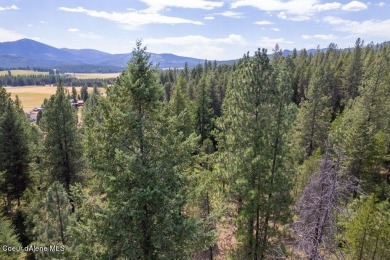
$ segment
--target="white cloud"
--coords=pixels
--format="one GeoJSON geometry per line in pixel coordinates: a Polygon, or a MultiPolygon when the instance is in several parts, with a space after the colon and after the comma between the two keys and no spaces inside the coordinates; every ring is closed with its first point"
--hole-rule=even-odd
{"type": "Polygon", "coordinates": [[[100,18],[115,22],[124,25],[137,26],[149,24],[190,24],[201,25],[204,23],[197,21],[176,17],[166,16],[156,13],[152,13],[143,11],[129,11],[124,13],[114,12],[99,11],[86,9],[82,7],[73,8],[61,7],[58,9],[67,12],[82,13],[92,17],[100,18]]]}
{"type": "Polygon", "coordinates": [[[258,42],[259,47],[262,48],[266,48],[270,53],[275,47],[277,43],[282,49],[286,49],[286,45],[288,47],[292,47],[293,41],[286,40],[283,38],[277,38],[261,37],[258,42]]]}
{"type": "Polygon", "coordinates": [[[245,17],[242,15],[244,14],[240,12],[228,11],[224,11],[226,12],[216,13],[211,14],[217,16],[219,16],[217,15],[231,18],[237,18],[237,19],[245,17]]]}
{"type": "Polygon", "coordinates": [[[211,10],[215,8],[221,7],[223,6],[223,2],[221,1],[217,2],[213,1],[197,0],[184,0],[180,1],[176,0],[139,0],[145,3],[149,8],[147,9],[151,12],[156,12],[164,9],[168,7],[186,8],[197,9],[211,10]]]}
{"type": "Polygon", "coordinates": [[[0,42],[13,41],[25,38],[24,36],[16,32],[11,31],[1,28],[0,29],[0,42]]]}
{"type": "Polygon", "coordinates": [[[310,20],[316,13],[321,12],[340,9],[348,11],[357,11],[362,10],[367,8],[367,5],[358,1],[353,1],[345,5],[338,2],[320,3],[322,2],[319,0],[254,0],[233,0],[230,7],[235,8],[247,6],[253,7],[266,12],[278,12],[277,16],[281,19],[296,21],[301,21],[310,20]]]}
{"type": "Polygon", "coordinates": [[[0,11],[13,10],[19,10],[19,8],[15,5],[11,5],[13,6],[0,7],[0,11]]]}
{"type": "Polygon", "coordinates": [[[93,32],[90,32],[86,33],[82,33],[78,35],[82,38],[89,39],[100,39],[104,38],[100,35],[93,32]]]}
{"type": "Polygon", "coordinates": [[[204,19],[207,20],[213,20],[216,18],[212,16],[205,16],[204,19]]]}
{"type": "Polygon", "coordinates": [[[383,2],[381,2],[375,5],[382,7],[385,6],[385,3],[383,2]]]}
{"type": "Polygon", "coordinates": [[[273,28],[270,29],[270,30],[278,32],[276,31],[280,31],[280,29],[275,27],[273,28]]]}
{"type": "Polygon", "coordinates": [[[145,39],[144,41],[145,43],[156,44],[162,44],[181,45],[185,45],[190,43],[205,44],[215,43],[234,44],[244,44],[245,41],[241,35],[234,34],[230,34],[228,37],[224,38],[209,38],[199,35],[191,35],[179,37],[170,37],[155,39],[145,39]]]}
{"type": "Polygon", "coordinates": [[[226,59],[229,54],[224,47],[229,47],[237,45],[244,45],[246,42],[244,38],[240,35],[235,34],[231,34],[224,38],[210,38],[199,35],[190,35],[178,37],[168,37],[155,39],[151,38],[142,40],[146,44],[147,44],[150,51],[159,50],[156,52],[169,52],[174,53],[178,55],[192,57],[202,58],[206,58],[212,60],[216,59],[218,60],[222,59],[226,59]]]}
{"type": "Polygon", "coordinates": [[[346,32],[352,34],[356,37],[369,36],[376,36],[383,37],[387,39],[390,34],[390,19],[384,20],[368,20],[360,22],[356,21],[349,20],[345,20],[337,17],[328,16],[323,19],[326,23],[334,26],[334,29],[339,31],[346,32]]]}
{"type": "Polygon", "coordinates": [[[319,12],[323,11],[334,10],[339,9],[342,5],[341,3],[335,2],[331,2],[333,3],[318,4],[314,5],[313,8],[314,10],[319,12]]]}
{"type": "Polygon", "coordinates": [[[41,24],[48,24],[46,21],[42,20],[38,22],[41,24]]]}
{"type": "Polygon", "coordinates": [[[318,34],[314,35],[302,35],[302,38],[305,39],[315,39],[328,40],[337,39],[337,36],[336,36],[332,34],[325,35],[323,34],[318,34]]]}
{"type": "Polygon", "coordinates": [[[278,18],[286,20],[297,21],[306,21],[311,19],[311,17],[310,15],[306,15],[302,14],[303,15],[288,15],[284,12],[280,12],[277,16],[278,18]]]}
{"type": "Polygon", "coordinates": [[[368,8],[367,5],[361,2],[357,1],[351,1],[351,2],[345,5],[343,5],[341,9],[347,11],[359,11],[364,10],[368,8]]]}
{"type": "Polygon", "coordinates": [[[70,28],[66,31],[71,32],[77,32],[80,30],[77,28],[70,28]]]}
{"type": "Polygon", "coordinates": [[[231,5],[232,8],[235,8],[245,6],[249,6],[257,8],[264,11],[272,12],[276,11],[281,12],[281,11],[286,12],[292,14],[312,14],[316,12],[338,9],[343,5],[337,2],[321,4],[319,0],[290,0],[286,1],[278,0],[235,0],[231,5]]]}
{"type": "Polygon", "coordinates": [[[271,22],[266,20],[261,20],[263,21],[258,21],[254,22],[254,24],[261,25],[270,25],[275,24],[271,22]]]}

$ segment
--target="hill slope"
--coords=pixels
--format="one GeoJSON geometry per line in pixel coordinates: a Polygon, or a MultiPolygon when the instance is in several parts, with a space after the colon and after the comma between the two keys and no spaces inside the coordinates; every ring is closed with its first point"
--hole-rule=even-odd
{"type": "MultiPolygon", "coordinates": [[[[81,50],[63,48],[61,49],[57,48],[29,39],[23,39],[17,41],[0,43],[0,67],[4,69],[20,67],[43,67],[54,68],[64,66],[77,65],[75,66],[90,65],[95,65],[91,67],[115,67],[119,69],[124,68],[131,57],[131,53],[123,54],[112,54],[90,49],[79,49],[81,50]]],[[[176,68],[183,67],[186,62],[192,67],[203,63],[205,60],[179,56],[171,54],[155,54],[151,53],[151,60],[153,64],[159,64],[159,68],[176,68]]]]}

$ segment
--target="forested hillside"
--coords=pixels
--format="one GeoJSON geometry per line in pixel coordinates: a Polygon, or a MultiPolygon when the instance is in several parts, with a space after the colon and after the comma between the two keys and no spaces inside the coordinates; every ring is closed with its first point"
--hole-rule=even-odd
{"type": "Polygon", "coordinates": [[[2,209],[0,220],[0,246],[0,259],[315,259],[389,259],[390,243],[390,45],[365,45],[359,38],[352,49],[341,50],[333,43],[325,50],[310,54],[304,50],[284,56],[277,45],[273,54],[261,48],[253,54],[246,54],[235,65],[219,65],[209,62],[191,69],[157,71],[141,42],[137,42],[131,61],[112,86],[107,87],[106,96],[90,93],[82,110],[74,110],[60,81],[55,95],[46,102],[38,124],[30,124],[24,114],[19,99],[13,100],[4,88],[0,88],[0,198],[2,209]],[[10,247],[25,248],[12,253],[10,247]],[[45,251],[43,246],[58,246],[45,251]]]}

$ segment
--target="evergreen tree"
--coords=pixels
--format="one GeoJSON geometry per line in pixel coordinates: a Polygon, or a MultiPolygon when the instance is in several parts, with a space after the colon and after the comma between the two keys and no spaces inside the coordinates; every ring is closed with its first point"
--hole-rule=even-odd
{"type": "Polygon", "coordinates": [[[345,167],[348,174],[355,177],[361,184],[363,189],[369,193],[374,193],[379,197],[384,199],[389,196],[389,192],[385,178],[381,173],[387,159],[390,140],[390,122],[388,109],[390,108],[388,99],[390,98],[389,89],[390,78],[386,77],[381,77],[382,73],[390,69],[388,60],[384,58],[388,50],[384,49],[375,56],[368,57],[371,61],[369,67],[364,75],[361,86],[359,90],[361,94],[351,102],[335,125],[332,135],[337,142],[339,147],[344,150],[347,158],[345,162],[345,167]]]}
{"type": "Polygon", "coordinates": [[[94,86],[93,89],[93,93],[96,95],[100,95],[100,91],[98,90],[97,86],[94,86]]]}
{"type": "Polygon", "coordinates": [[[344,71],[343,84],[344,95],[346,100],[353,99],[358,95],[358,89],[362,80],[363,70],[362,49],[364,42],[359,38],[355,41],[355,46],[350,55],[349,60],[344,71]]]}
{"type": "Polygon", "coordinates": [[[75,87],[73,85],[72,89],[72,93],[71,98],[73,101],[74,102],[76,102],[78,100],[77,97],[77,91],[75,87]]]}
{"type": "Polygon", "coordinates": [[[169,112],[172,118],[172,123],[176,125],[177,131],[179,133],[181,132],[184,138],[188,138],[192,134],[194,130],[194,120],[192,108],[192,104],[189,100],[187,92],[187,88],[184,75],[180,75],[177,80],[176,84],[173,86],[173,90],[171,98],[169,104],[169,112]]]}
{"type": "Polygon", "coordinates": [[[107,97],[109,106],[105,107],[107,115],[104,119],[101,130],[105,137],[102,141],[103,146],[97,148],[91,163],[101,172],[101,176],[107,196],[108,208],[106,212],[105,227],[102,231],[103,240],[107,247],[107,258],[125,257],[133,259],[181,258],[189,254],[193,245],[203,246],[197,238],[198,234],[193,218],[184,215],[183,210],[185,199],[183,192],[185,181],[185,172],[190,163],[191,155],[195,148],[193,139],[182,142],[182,135],[177,133],[162,112],[162,88],[157,82],[156,75],[149,62],[149,56],[139,40],[133,52],[132,59],[128,66],[108,93],[107,97]]]}
{"type": "Polygon", "coordinates": [[[65,246],[67,245],[68,241],[67,228],[69,224],[69,219],[72,209],[68,195],[62,184],[55,180],[48,189],[45,196],[39,215],[36,215],[34,219],[35,224],[34,233],[36,237],[34,244],[39,245],[54,245],[58,246],[58,251],[39,252],[36,254],[38,258],[43,259],[51,258],[64,259],[65,246]],[[62,252],[61,247],[64,247],[62,252]]]}
{"type": "Polygon", "coordinates": [[[43,111],[41,110],[39,110],[37,114],[36,120],[36,124],[39,125],[41,118],[42,120],[43,111]]]}
{"type": "Polygon", "coordinates": [[[12,200],[17,200],[17,205],[20,206],[20,199],[29,182],[28,167],[29,162],[28,131],[28,125],[27,120],[17,98],[15,102],[11,100],[10,95],[7,94],[3,88],[0,88],[0,100],[5,103],[1,103],[0,122],[0,171],[1,175],[0,184],[0,190],[6,197],[7,205],[7,209],[10,214],[11,210],[11,206],[12,200]]]}
{"type": "Polygon", "coordinates": [[[196,132],[200,137],[200,145],[202,145],[205,139],[210,138],[211,132],[213,128],[213,118],[212,101],[210,96],[211,92],[210,84],[210,80],[204,76],[199,82],[197,89],[196,110],[195,120],[196,128],[196,132]]]}
{"type": "Polygon", "coordinates": [[[83,100],[85,103],[88,98],[89,97],[88,88],[85,84],[84,86],[82,86],[80,90],[80,94],[81,100],[83,100]]]}
{"type": "Polygon", "coordinates": [[[75,111],[66,96],[64,89],[60,83],[57,89],[56,94],[52,96],[46,105],[40,125],[45,133],[45,150],[46,158],[45,162],[48,170],[54,180],[58,180],[64,184],[66,190],[69,195],[70,189],[70,185],[77,180],[80,164],[80,156],[82,147],[78,143],[77,116],[75,111]]]}
{"type": "Polygon", "coordinates": [[[18,241],[18,237],[15,233],[14,227],[12,225],[11,221],[10,221],[3,216],[0,216],[0,243],[2,247],[0,251],[0,258],[3,260],[16,260],[21,259],[25,257],[25,253],[22,252],[24,251],[17,251],[17,252],[9,250],[10,251],[5,251],[3,247],[11,248],[13,247],[18,248],[22,246],[18,241]]]}
{"type": "Polygon", "coordinates": [[[206,234],[205,241],[208,246],[207,254],[209,259],[213,259],[215,255],[215,249],[217,233],[217,224],[227,207],[224,202],[222,194],[222,186],[220,180],[220,176],[216,164],[216,155],[214,145],[210,139],[206,139],[201,147],[200,147],[195,166],[189,177],[189,187],[193,187],[188,191],[189,197],[189,201],[186,209],[189,213],[199,217],[203,220],[203,232],[206,234]]]}
{"type": "MultiPolygon", "coordinates": [[[[384,202],[378,203],[375,196],[371,196],[368,198],[363,200],[355,213],[346,220],[345,228],[346,226],[345,238],[347,243],[346,252],[350,255],[351,259],[386,259],[390,253],[388,246],[390,242],[389,231],[390,233],[390,206],[388,202],[384,202]]],[[[349,207],[352,208],[356,207],[356,202],[349,207]]]]}
{"type": "MultiPolygon", "coordinates": [[[[69,216],[69,221],[66,232],[67,238],[67,246],[66,253],[67,259],[104,259],[105,253],[107,249],[104,241],[102,241],[103,236],[101,234],[102,226],[105,220],[105,215],[106,205],[104,196],[102,196],[100,187],[101,185],[96,178],[91,178],[82,185],[80,184],[72,185],[72,198],[77,206],[77,210],[69,216]]],[[[91,170],[91,176],[93,173],[91,170]]]]}
{"type": "Polygon", "coordinates": [[[329,88],[324,72],[324,68],[320,67],[315,72],[310,82],[309,89],[306,97],[307,99],[301,102],[297,117],[295,124],[295,127],[297,146],[306,151],[306,156],[311,156],[318,147],[323,152],[325,147],[325,142],[327,139],[328,132],[330,128],[331,114],[331,107],[330,98],[327,92],[329,88]]]}
{"type": "MultiPolygon", "coordinates": [[[[229,189],[234,202],[237,203],[238,213],[237,219],[238,225],[237,237],[239,242],[238,257],[254,259],[263,259],[267,256],[272,257],[271,248],[272,248],[271,237],[277,237],[277,225],[287,222],[289,214],[287,209],[290,202],[289,195],[290,186],[286,174],[288,169],[285,158],[286,148],[286,134],[291,124],[290,89],[289,81],[286,73],[281,70],[274,70],[271,66],[265,50],[256,52],[252,59],[245,55],[238,69],[233,75],[223,107],[223,115],[217,126],[224,131],[219,134],[219,148],[221,152],[220,163],[229,177],[229,189]],[[274,225],[270,225],[271,221],[274,225]]],[[[277,243],[278,239],[272,242],[277,243]]]]}

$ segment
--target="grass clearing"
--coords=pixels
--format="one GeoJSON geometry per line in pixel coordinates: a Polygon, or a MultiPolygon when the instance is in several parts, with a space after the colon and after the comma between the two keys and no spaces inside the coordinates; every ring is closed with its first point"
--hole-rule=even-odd
{"type": "MultiPolygon", "coordinates": [[[[49,99],[51,95],[55,94],[56,90],[56,86],[25,86],[23,87],[5,87],[6,91],[10,93],[13,99],[17,95],[21,101],[24,111],[30,111],[34,108],[40,106],[45,98],[49,99]]],[[[64,87],[71,93],[72,87],[64,87]]],[[[78,93],[79,95],[81,87],[76,87],[78,93]]],[[[94,89],[90,87],[87,91],[92,92],[94,89]]],[[[103,89],[98,89],[102,92],[106,91],[103,89]]]]}
{"type": "MultiPolygon", "coordinates": [[[[31,70],[10,70],[12,76],[23,76],[40,75],[49,75],[49,72],[43,72],[31,70]]],[[[0,76],[7,76],[8,74],[8,70],[3,70],[5,71],[0,71],[0,76]]]]}
{"type": "MultiPolygon", "coordinates": [[[[64,75],[69,75],[78,79],[109,79],[116,78],[121,74],[119,73],[67,73],[64,75]]],[[[24,76],[39,75],[43,76],[45,75],[49,75],[49,72],[43,72],[31,70],[10,70],[12,76],[24,76]]],[[[0,76],[7,76],[8,74],[8,70],[4,70],[0,71],[0,76]]]]}
{"type": "Polygon", "coordinates": [[[107,79],[116,78],[121,74],[119,73],[73,73],[74,77],[78,79],[107,79]]]}

